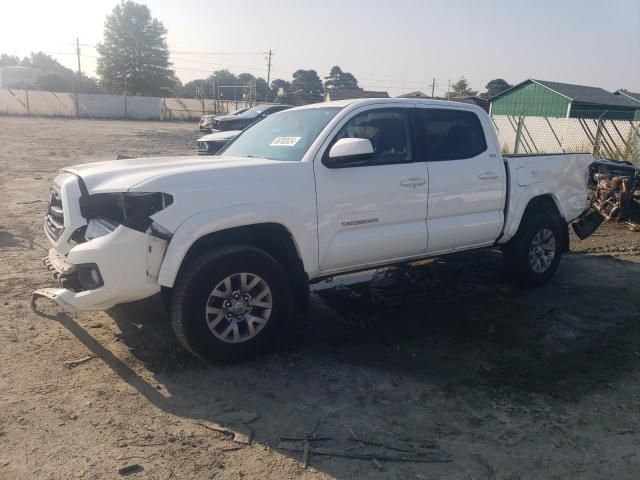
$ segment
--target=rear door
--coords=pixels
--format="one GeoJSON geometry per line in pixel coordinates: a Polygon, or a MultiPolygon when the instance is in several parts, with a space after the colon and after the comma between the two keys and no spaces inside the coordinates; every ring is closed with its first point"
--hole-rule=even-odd
{"type": "Polygon", "coordinates": [[[321,271],[336,271],[423,254],[426,249],[426,215],[428,186],[425,162],[416,158],[412,142],[409,113],[414,108],[400,107],[383,107],[379,105],[362,108],[344,120],[328,143],[323,155],[327,155],[331,147],[339,138],[366,138],[370,140],[374,149],[373,155],[364,163],[343,168],[330,168],[317,158],[314,167],[316,179],[319,249],[319,262],[321,271]]]}
{"type": "Polygon", "coordinates": [[[495,241],[502,227],[506,188],[505,168],[495,144],[487,140],[492,138],[473,109],[449,107],[445,109],[426,105],[416,109],[415,124],[418,156],[427,162],[429,189],[427,220],[427,229],[429,233],[428,254],[488,245],[495,241]]]}

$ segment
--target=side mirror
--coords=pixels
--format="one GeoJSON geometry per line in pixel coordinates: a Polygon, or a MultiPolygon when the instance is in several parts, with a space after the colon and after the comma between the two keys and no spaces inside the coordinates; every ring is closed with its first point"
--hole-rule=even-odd
{"type": "Polygon", "coordinates": [[[342,138],[335,143],[331,148],[325,161],[325,165],[332,168],[339,168],[359,165],[367,161],[373,155],[373,148],[370,140],[361,138],[342,138]]]}

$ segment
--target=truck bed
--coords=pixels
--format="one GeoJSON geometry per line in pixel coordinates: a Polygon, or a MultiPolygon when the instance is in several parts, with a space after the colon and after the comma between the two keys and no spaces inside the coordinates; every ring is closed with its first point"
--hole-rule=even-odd
{"type": "Polygon", "coordinates": [[[575,219],[588,207],[587,188],[587,181],[589,170],[589,166],[594,160],[592,155],[588,153],[572,153],[568,154],[531,154],[503,155],[508,177],[508,192],[505,211],[505,225],[500,243],[508,241],[516,232],[529,199],[543,195],[551,196],[564,220],[568,223],[575,219]]]}

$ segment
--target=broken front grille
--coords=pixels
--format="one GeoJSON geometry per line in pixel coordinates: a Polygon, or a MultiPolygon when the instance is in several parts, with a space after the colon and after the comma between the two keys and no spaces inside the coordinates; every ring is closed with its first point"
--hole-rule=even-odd
{"type": "Polygon", "coordinates": [[[45,218],[45,228],[50,237],[54,240],[58,240],[64,229],[64,216],[62,200],[60,192],[55,186],[51,191],[49,198],[49,202],[47,214],[45,218]]]}

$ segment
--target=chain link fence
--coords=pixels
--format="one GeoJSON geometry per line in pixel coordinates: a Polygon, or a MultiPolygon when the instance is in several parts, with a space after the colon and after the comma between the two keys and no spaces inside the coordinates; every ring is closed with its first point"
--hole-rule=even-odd
{"type": "Polygon", "coordinates": [[[606,158],[630,161],[640,166],[640,121],[610,120],[603,118],[563,118],[492,115],[492,120],[496,128],[500,145],[503,153],[522,153],[526,154],[588,152],[592,153],[598,158],[606,158]]]}

